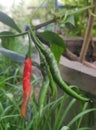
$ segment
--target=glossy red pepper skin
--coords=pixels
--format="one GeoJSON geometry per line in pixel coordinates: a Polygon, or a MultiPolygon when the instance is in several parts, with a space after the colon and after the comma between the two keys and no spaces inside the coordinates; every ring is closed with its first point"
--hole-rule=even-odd
{"type": "Polygon", "coordinates": [[[21,107],[21,114],[23,118],[26,118],[26,111],[30,97],[31,93],[31,87],[30,83],[32,68],[32,60],[29,58],[28,57],[25,61],[24,65],[23,76],[23,99],[21,107]]]}

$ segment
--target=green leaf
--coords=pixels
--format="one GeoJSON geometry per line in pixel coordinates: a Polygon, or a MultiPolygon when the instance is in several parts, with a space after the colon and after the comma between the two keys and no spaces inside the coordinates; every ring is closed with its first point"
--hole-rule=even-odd
{"type": "Polygon", "coordinates": [[[65,126],[60,129],[62,130],[70,130],[69,127],[65,126]]]}
{"type": "Polygon", "coordinates": [[[76,116],[69,122],[67,126],[69,127],[74,124],[77,120],[86,114],[90,113],[88,112],[96,111],[96,108],[90,108],[92,109],[88,109],[80,113],[76,116]]]}
{"type": "Polygon", "coordinates": [[[51,43],[51,47],[50,45],[51,50],[54,54],[57,61],[58,63],[59,61],[61,56],[64,51],[65,50],[61,47],[57,47],[59,46],[57,45],[53,43],[52,45],[51,43]]]}
{"type": "Polygon", "coordinates": [[[1,11],[0,12],[0,21],[5,24],[14,29],[18,32],[22,32],[21,31],[12,18],[8,16],[8,15],[1,11]]]}
{"type": "Polygon", "coordinates": [[[73,25],[74,27],[75,25],[74,15],[70,15],[66,18],[65,23],[69,23],[73,25]]]}
{"type": "MultiPolygon", "coordinates": [[[[7,38],[1,37],[2,42],[1,40],[2,47],[3,47],[10,50],[14,50],[14,46],[15,38],[13,37],[5,37],[7,38]]],[[[13,35],[15,34],[9,31],[4,31],[0,33],[0,35],[4,35],[2,36],[6,35],[5,36],[13,35]]]]}
{"type": "Polygon", "coordinates": [[[61,56],[64,51],[66,51],[66,45],[63,39],[57,34],[51,31],[45,31],[43,32],[38,32],[38,34],[37,34],[41,39],[42,40],[44,41],[42,42],[46,42],[51,45],[50,46],[50,47],[52,51],[53,52],[56,59],[59,64],[60,58],[61,56]]]}

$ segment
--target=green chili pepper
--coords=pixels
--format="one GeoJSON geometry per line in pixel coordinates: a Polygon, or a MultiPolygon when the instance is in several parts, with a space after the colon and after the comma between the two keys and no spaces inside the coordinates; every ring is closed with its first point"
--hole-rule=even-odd
{"type": "Polygon", "coordinates": [[[47,65],[48,73],[50,81],[50,84],[49,84],[51,88],[52,93],[52,97],[53,96],[57,94],[57,90],[56,85],[54,82],[53,77],[52,75],[49,67],[47,63],[47,65]]]}
{"type": "Polygon", "coordinates": [[[39,101],[40,111],[40,115],[42,115],[42,111],[44,106],[45,101],[46,97],[45,99],[48,89],[48,88],[51,84],[52,94],[55,94],[56,90],[56,88],[54,84],[53,78],[49,76],[52,76],[50,71],[50,74],[49,71],[49,67],[44,56],[39,48],[36,46],[36,48],[37,48],[40,55],[40,59],[41,65],[40,63],[41,69],[41,70],[43,77],[43,82],[42,87],[40,91],[39,101]]]}
{"type": "MultiPolygon", "coordinates": [[[[51,89],[52,95],[53,96],[57,94],[57,89],[55,84],[51,72],[50,71],[49,65],[48,65],[44,55],[42,54],[41,50],[37,46],[36,47],[38,49],[38,52],[39,52],[41,59],[42,62],[41,69],[43,74],[44,69],[42,70],[42,66],[44,66],[45,65],[47,73],[45,74],[48,75],[49,79],[50,82],[49,82],[49,85],[51,89]],[[43,64],[45,64],[43,65],[43,64]]],[[[44,67],[43,68],[44,68],[44,67]]],[[[44,74],[43,75],[44,75],[44,74]]]]}
{"type": "Polygon", "coordinates": [[[48,89],[49,85],[49,77],[47,71],[45,60],[44,58],[45,58],[42,54],[38,48],[40,55],[40,59],[41,65],[40,63],[41,70],[43,77],[43,82],[42,87],[40,91],[39,101],[40,111],[40,115],[42,115],[42,111],[44,106],[45,101],[46,97],[45,99],[48,89]]]}
{"type": "Polygon", "coordinates": [[[31,35],[33,42],[37,45],[44,55],[46,59],[46,61],[47,61],[50,68],[50,70],[52,74],[53,78],[61,89],[63,89],[66,93],[75,98],[81,101],[90,101],[90,100],[79,95],[77,94],[79,93],[77,93],[73,90],[64,82],[62,78],[59,70],[58,67],[57,63],[53,54],[47,47],[45,47],[35,34],[32,30],[31,32],[31,35]]]}
{"type": "Polygon", "coordinates": [[[45,77],[43,81],[42,87],[40,91],[39,102],[40,111],[40,115],[42,115],[42,113],[45,101],[47,92],[48,91],[49,83],[49,78],[47,77],[45,77]]]}
{"type": "MultiPolygon", "coordinates": [[[[40,55],[42,55],[42,59],[45,64],[47,72],[46,74],[48,75],[50,82],[49,84],[51,88],[52,94],[53,97],[57,92],[57,89],[53,79],[53,77],[50,70],[49,65],[48,65],[46,60],[43,54],[40,55]]],[[[41,53],[42,53],[42,52],[41,51],[41,53]]]]}

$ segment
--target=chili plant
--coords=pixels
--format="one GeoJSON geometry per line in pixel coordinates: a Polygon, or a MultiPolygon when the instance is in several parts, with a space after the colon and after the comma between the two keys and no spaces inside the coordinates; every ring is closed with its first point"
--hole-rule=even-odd
{"type": "MultiPolygon", "coordinates": [[[[35,26],[29,25],[26,31],[21,33],[21,31],[16,24],[12,18],[1,12],[1,15],[3,19],[1,21],[16,30],[20,34],[12,35],[0,35],[0,37],[6,38],[7,37],[18,37],[23,35],[27,35],[29,39],[29,43],[28,48],[26,52],[26,56],[22,56],[16,53],[17,52],[10,51],[6,49],[0,52],[5,55],[11,59],[17,61],[18,61],[24,65],[23,82],[23,103],[21,99],[22,97],[22,81],[14,85],[13,83],[8,82],[8,80],[12,77],[8,77],[8,79],[2,80],[0,80],[0,83],[4,83],[7,80],[6,85],[1,89],[0,90],[0,95],[1,99],[0,108],[1,115],[0,116],[0,129],[3,130],[3,129],[10,130],[14,129],[27,130],[60,130],[77,129],[75,130],[86,129],[90,129],[90,127],[88,123],[86,121],[86,123],[82,125],[83,120],[85,120],[84,116],[87,114],[96,110],[96,108],[88,108],[90,104],[94,102],[90,99],[86,97],[80,92],[79,94],[62,79],[58,66],[62,50],[59,56],[56,60],[56,51],[53,55],[52,48],[45,47],[43,42],[38,38],[35,26]],[[33,66],[38,67],[39,71],[40,71],[42,76],[41,75],[40,80],[36,81],[35,81],[33,77],[31,82],[31,70],[33,66]],[[32,53],[32,48],[31,43],[34,42],[35,48],[39,54],[40,62],[39,64],[37,63],[34,64],[33,59],[31,56],[33,52],[32,53]],[[37,100],[35,97],[36,94],[34,90],[35,86],[38,81],[40,85],[41,86],[37,88],[40,90],[37,100]],[[74,109],[77,102],[78,101],[80,105],[79,111],[74,110],[74,109]],[[62,96],[59,95],[59,91],[61,88],[64,92],[62,96]],[[67,120],[68,117],[70,112],[74,114],[67,120]],[[31,93],[31,85],[32,83],[32,96],[31,93]],[[24,119],[20,116],[22,115],[25,119],[24,119]],[[21,108],[21,115],[20,112],[20,106],[21,108]],[[15,55],[16,59],[16,60],[14,58],[15,55]],[[13,56],[11,55],[9,54],[13,54],[13,56]],[[20,60],[21,58],[22,62],[20,60]]],[[[59,36],[55,34],[53,38],[53,40],[48,40],[51,37],[47,37],[47,40],[49,42],[51,41],[51,43],[55,40],[60,38],[59,36]]],[[[88,6],[88,8],[94,6],[88,6]]],[[[59,17],[55,18],[59,20],[59,17]]],[[[37,30],[40,26],[37,26],[37,30]]],[[[66,50],[66,45],[65,47],[65,52],[66,50]]],[[[20,73],[19,77],[22,74],[20,73]]],[[[88,117],[86,120],[89,120],[88,117]]],[[[80,10],[84,10],[86,9],[82,9],[80,10]]],[[[50,21],[54,21],[54,19],[50,21]]],[[[73,13],[74,14],[77,12],[73,13]]]]}

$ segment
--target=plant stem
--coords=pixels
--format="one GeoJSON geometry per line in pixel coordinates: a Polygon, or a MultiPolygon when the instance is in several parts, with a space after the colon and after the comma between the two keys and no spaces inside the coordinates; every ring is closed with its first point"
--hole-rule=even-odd
{"type": "MultiPolygon", "coordinates": [[[[48,21],[35,26],[34,27],[35,30],[41,29],[39,28],[49,25],[47,24],[55,23],[59,18],[61,21],[61,17],[63,19],[65,15],[64,13],[60,14],[63,16],[60,17],[56,16],[52,19],[48,21]]],[[[96,6],[96,4],[90,6],[88,6],[84,8],[79,9],[78,11],[74,11],[71,13],[69,13],[69,15],[73,15],[84,11],[94,7],[96,6]]],[[[17,37],[22,36],[28,34],[28,31],[23,32],[18,34],[12,35],[0,35],[0,38],[5,37],[17,37]]]]}
{"type": "MultiPolygon", "coordinates": [[[[34,30],[37,30],[41,28],[42,27],[47,26],[47,25],[55,22],[56,21],[55,17],[54,19],[52,19],[48,21],[38,25],[34,26],[34,30]]],[[[18,34],[10,35],[0,35],[0,39],[1,38],[7,37],[5,38],[13,37],[17,37],[21,36],[26,35],[30,32],[26,31],[18,34]]]]}
{"type": "MultiPolygon", "coordinates": [[[[38,25],[34,26],[35,31],[36,30],[40,29],[40,28],[48,25],[49,24],[54,23],[59,19],[62,17],[63,19],[65,15],[64,13],[60,15],[63,15],[60,17],[56,16],[58,17],[54,16],[56,17],[48,21],[38,25]]],[[[69,15],[73,15],[84,11],[94,7],[95,6],[96,6],[96,3],[95,5],[87,6],[87,7],[79,9],[78,11],[74,11],[71,13],[69,13],[69,15]]]]}
{"type": "Polygon", "coordinates": [[[13,37],[17,37],[22,36],[28,34],[28,31],[23,32],[18,34],[10,35],[0,35],[0,39],[1,38],[7,37],[5,38],[13,37]]]}
{"type": "Polygon", "coordinates": [[[28,51],[26,56],[30,58],[31,58],[31,50],[32,52],[31,40],[30,32],[28,32],[29,44],[29,46],[28,51]]]}
{"type": "Polygon", "coordinates": [[[47,26],[47,25],[55,22],[57,20],[54,18],[48,21],[35,26],[34,25],[35,30],[37,30],[41,28],[42,27],[47,26]]]}

